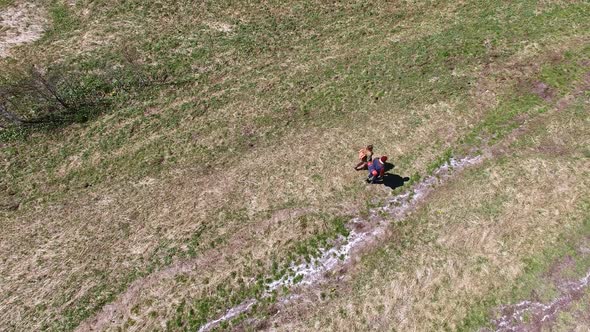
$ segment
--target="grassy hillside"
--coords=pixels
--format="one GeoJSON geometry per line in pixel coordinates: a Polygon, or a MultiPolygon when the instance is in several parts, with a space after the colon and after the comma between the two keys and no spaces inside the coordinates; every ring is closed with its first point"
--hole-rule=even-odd
{"type": "MultiPolygon", "coordinates": [[[[559,242],[586,231],[589,143],[587,75],[590,70],[590,5],[584,2],[538,1],[437,1],[380,3],[305,1],[292,2],[168,1],[47,1],[37,3],[49,23],[41,40],[11,50],[13,56],[0,59],[0,82],[7,86],[26,76],[31,64],[63,81],[77,107],[54,113],[35,103],[19,114],[31,123],[21,126],[5,125],[0,131],[0,227],[0,321],[2,330],[68,330],[89,328],[135,330],[196,328],[244,299],[261,295],[260,285],[292,260],[307,256],[342,232],[348,218],[362,214],[381,198],[407,190],[451,157],[493,151],[494,158],[444,187],[402,224],[392,224],[392,238],[360,257],[342,291],[316,290],[333,294],[314,305],[300,305],[268,322],[304,330],[312,327],[339,330],[347,326],[409,329],[476,328],[490,324],[495,306],[523,298],[542,268],[526,268],[533,262],[548,265],[560,255],[540,255],[545,251],[564,252],[559,242]],[[393,159],[395,173],[412,179],[397,190],[363,184],[363,174],[352,171],[357,149],[369,142],[393,159]]],[[[273,315],[272,300],[248,315],[257,320],[231,323],[254,327],[273,315]]],[[[0,8],[14,8],[20,1],[0,1],[0,8]]]]}
{"type": "MultiPolygon", "coordinates": [[[[346,284],[339,283],[335,289],[315,289],[312,296],[318,302],[300,304],[301,310],[293,310],[273,322],[283,330],[346,330],[352,327],[356,330],[388,330],[390,326],[400,330],[476,330],[480,327],[500,328],[492,322],[502,314],[501,306],[529,300],[547,304],[555,300],[564,290],[564,286],[588,275],[590,265],[588,247],[590,236],[588,165],[588,96],[564,110],[545,114],[527,126],[527,132],[513,142],[495,159],[490,160],[480,167],[462,174],[461,178],[436,192],[425,207],[403,223],[393,226],[389,240],[383,247],[364,255],[363,259],[346,284]]],[[[555,316],[550,315],[547,325],[539,324],[544,317],[531,314],[519,325],[534,330],[586,330],[590,325],[587,315],[582,313],[588,305],[583,296],[573,296],[573,303],[558,310],[555,316]]]]}

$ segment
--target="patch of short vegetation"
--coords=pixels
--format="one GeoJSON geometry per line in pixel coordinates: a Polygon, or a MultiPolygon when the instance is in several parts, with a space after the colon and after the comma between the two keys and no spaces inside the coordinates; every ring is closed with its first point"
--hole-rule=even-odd
{"type": "MultiPolygon", "coordinates": [[[[525,265],[523,274],[513,283],[508,292],[492,294],[479,300],[477,304],[470,309],[461,326],[461,330],[468,331],[483,327],[489,327],[494,316],[494,309],[502,304],[512,304],[535,297],[534,301],[539,301],[543,303],[548,303],[561,295],[556,285],[547,280],[550,268],[558,262],[566,259],[575,261],[576,271],[570,276],[573,281],[585,276],[590,270],[590,259],[579,253],[579,247],[590,235],[590,219],[586,219],[581,225],[569,229],[559,236],[559,240],[551,247],[546,248],[542,253],[537,253],[523,259],[525,265]]],[[[586,216],[590,215],[590,202],[584,201],[579,208],[583,210],[586,216]]]]}
{"type": "Polygon", "coordinates": [[[176,311],[176,317],[168,323],[168,328],[173,329],[181,328],[186,329],[197,329],[208,322],[221,316],[227,310],[253,299],[258,300],[251,312],[240,316],[236,319],[225,322],[219,327],[223,329],[238,323],[244,318],[253,316],[264,318],[266,309],[276,301],[278,297],[283,296],[289,293],[289,283],[285,283],[285,288],[281,288],[269,293],[267,287],[271,282],[280,280],[285,277],[292,276],[290,284],[298,284],[304,276],[293,271],[292,267],[302,261],[310,263],[312,259],[318,257],[323,249],[328,248],[334,240],[347,236],[349,232],[346,228],[346,217],[338,217],[326,220],[325,229],[314,234],[311,238],[294,244],[284,257],[275,257],[269,269],[263,264],[257,264],[255,269],[245,268],[238,272],[234,271],[227,280],[219,284],[213,289],[202,294],[209,294],[187,302],[183,301],[176,311]]]}
{"type": "MultiPolygon", "coordinates": [[[[311,1],[284,4],[219,1],[146,1],[114,2],[81,1],[75,5],[55,0],[48,3],[52,29],[34,46],[17,50],[31,63],[36,63],[41,76],[65,103],[38,92],[14,94],[6,104],[14,116],[5,117],[0,134],[4,175],[0,182],[5,209],[0,212],[17,240],[3,238],[18,254],[19,263],[27,260],[29,246],[42,247],[49,229],[65,236],[55,240],[59,249],[49,248],[58,260],[82,264],[69,250],[72,235],[89,227],[87,246],[116,243],[128,250],[97,249],[97,273],[58,286],[62,306],[41,306],[33,312],[24,306],[11,307],[24,317],[36,318],[18,323],[36,330],[38,321],[47,321],[47,328],[72,329],[126,289],[132,282],[182,260],[194,259],[225,251],[227,262],[242,262],[237,269],[218,273],[226,277],[197,279],[183,275],[170,282],[184,285],[176,291],[185,301],[171,318],[149,308],[118,326],[130,327],[148,321],[169,320],[170,330],[194,329],[245,299],[260,297],[267,283],[290,274],[290,264],[308,262],[347,233],[346,220],[330,216],[345,203],[370,201],[378,193],[369,191],[351,175],[328,172],[348,160],[349,144],[369,138],[386,154],[399,149],[396,171],[414,174],[398,194],[462,152],[500,141],[519,125],[522,116],[533,116],[547,111],[551,101],[517,85],[535,76],[561,96],[572,90],[570,75],[580,75],[578,42],[588,29],[588,5],[581,3],[562,5],[525,1],[517,4],[468,2],[346,4],[311,1]],[[322,210],[318,215],[286,218],[293,225],[264,224],[275,212],[306,207],[322,210]],[[481,86],[494,92],[500,105],[476,108],[481,86]],[[100,232],[112,230],[103,225],[121,219],[127,223],[116,229],[124,243],[100,232]],[[554,66],[545,54],[557,46],[570,50],[554,66]],[[73,301],[73,290],[88,282],[98,284],[73,301]],[[270,242],[252,258],[260,230],[270,242]],[[146,218],[133,223],[126,208],[141,210],[146,218]],[[528,62],[542,63],[540,76],[528,73],[528,62]],[[231,248],[237,235],[248,248],[231,248]],[[148,178],[158,179],[155,185],[141,184],[148,178]],[[482,85],[483,78],[494,82],[489,86],[482,85]],[[456,146],[461,136],[466,147],[456,146]]],[[[432,233],[412,230],[415,225],[400,224],[397,253],[420,244],[437,244],[432,233]]],[[[12,89],[30,78],[21,61],[1,61],[2,84],[12,89]]],[[[500,196],[479,208],[491,219],[501,214],[505,197],[500,196]]],[[[63,271],[40,258],[39,264],[56,274],[63,271]]],[[[490,265],[483,259],[473,262],[482,272],[490,265]]],[[[17,266],[6,272],[21,276],[17,266]]],[[[342,311],[348,319],[357,315],[342,311]]],[[[11,2],[0,0],[0,7],[11,2]]]]}
{"type": "Polygon", "coordinates": [[[49,7],[49,13],[51,17],[52,25],[52,29],[46,34],[47,38],[57,38],[62,36],[67,33],[72,31],[79,27],[81,23],[79,18],[72,11],[69,6],[65,1],[57,0],[52,0],[52,3],[49,7]]]}
{"type": "Polygon", "coordinates": [[[15,0],[0,0],[0,8],[8,7],[9,6],[13,4],[15,0]]]}

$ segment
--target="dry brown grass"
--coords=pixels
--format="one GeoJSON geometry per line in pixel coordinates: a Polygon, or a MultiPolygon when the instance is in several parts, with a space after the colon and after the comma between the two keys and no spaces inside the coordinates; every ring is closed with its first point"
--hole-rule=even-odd
{"type": "MultiPolygon", "coordinates": [[[[543,125],[532,134],[521,136],[520,140],[526,140],[525,147],[517,143],[502,157],[488,161],[479,169],[468,172],[433,195],[426,206],[403,227],[406,231],[395,231],[391,242],[384,251],[367,255],[354,273],[353,280],[336,299],[301,305],[307,314],[293,312],[299,316],[285,315],[285,320],[278,321],[281,330],[388,330],[392,329],[425,331],[447,328],[455,331],[477,301],[491,294],[504,294],[524,271],[526,264],[524,259],[557,245],[561,235],[579,227],[586,217],[580,205],[589,193],[588,170],[590,166],[584,150],[590,142],[588,119],[570,114],[576,106],[580,112],[587,112],[590,100],[583,96],[573,107],[561,112],[554,111],[543,119],[543,125]],[[406,249],[398,248],[409,234],[416,236],[415,244],[406,249]]],[[[575,319],[565,327],[575,325],[575,319]]]]}
{"type": "MultiPolygon", "coordinates": [[[[177,170],[165,178],[143,181],[134,185],[94,192],[77,203],[51,207],[40,220],[35,212],[15,219],[2,242],[11,254],[3,268],[3,275],[23,276],[7,285],[21,299],[49,299],[69,289],[68,283],[87,278],[80,295],[98,282],[91,271],[105,271],[109,281],[123,277],[135,268],[141,269],[148,254],[162,243],[181,243],[204,225],[208,226],[205,242],[222,236],[227,241],[218,248],[206,250],[195,260],[176,264],[148,280],[140,279],[138,283],[139,291],[130,291],[134,296],[124,297],[120,304],[124,314],[106,323],[112,327],[125,323],[130,317],[141,323],[137,327],[148,327],[160,320],[148,317],[151,311],[159,312],[159,317],[168,317],[180,298],[198,296],[204,287],[204,280],[208,279],[210,284],[223,281],[239,266],[248,265],[255,259],[264,259],[284,247],[290,241],[301,239],[304,234],[296,220],[302,210],[280,208],[280,202],[289,202],[295,206],[307,206],[303,212],[323,212],[339,214],[339,206],[349,210],[370,197],[372,193],[361,187],[353,190],[357,197],[342,197],[336,194],[358,182],[359,175],[349,171],[353,151],[349,151],[354,142],[363,139],[359,134],[337,129],[321,132],[310,132],[287,138],[282,150],[273,154],[274,158],[265,162],[274,171],[270,173],[260,167],[259,155],[267,152],[255,151],[228,170],[224,182],[218,183],[219,174],[215,172],[199,178],[191,178],[192,170],[177,170]],[[339,177],[323,177],[321,182],[312,179],[313,174],[326,174],[321,166],[331,164],[340,166],[330,171],[339,177]],[[30,289],[29,283],[50,275],[52,281],[30,289]],[[36,247],[36,252],[15,252],[9,248],[36,247]],[[309,155],[306,151],[321,151],[330,147],[330,155],[309,155]],[[243,211],[239,218],[225,216],[224,211],[243,211]],[[45,239],[45,243],[25,244],[23,239],[45,239]],[[187,281],[181,284],[173,277],[187,275],[187,281]],[[135,313],[130,312],[135,306],[141,309],[135,313]],[[265,177],[268,181],[250,181],[265,177]],[[267,211],[277,211],[270,217],[267,211]]],[[[429,146],[433,137],[443,137],[449,145],[461,132],[451,126],[460,123],[452,113],[443,111],[452,106],[442,102],[423,111],[439,110],[437,119],[410,135],[397,123],[380,131],[383,122],[372,123],[383,136],[375,136],[377,142],[387,142],[404,135],[406,140],[396,140],[400,153],[407,153],[407,149],[429,146]]],[[[418,171],[436,155],[437,151],[427,150],[416,159],[415,166],[418,171]]],[[[309,229],[320,227],[322,221],[312,214],[309,229]]],[[[466,234],[464,229],[448,241],[460,241],[466,234]]],[[[22,307],[33,307],[35,302],[24,302],[22,307]]],[[[423,255],[433,252],[424,248],[423,255]]],[[[474,202],[486,197],[476,196],[474,202]]],[[[451,235],[457,229],[449,228],[451,235]]],[[[6,305],[16,304],[9,300],[6,305]]]]}
{"type": "MultiPolygon", "coordinates": [[[[471,67],[455,74],[469,78],[483,76],[481,85],[473,89],[469,100],[448,95],[433,103],[414,102],[406,109],[384,102],[365,105],[340,124],[331,126],[328,121],[309,127],[287,124],[281,135],[234,155],[231,150],[202,165],[180,163],[167,172],[138,179],[119,181],[117,175],[89,188],[71,188],[55,201],[34,200],[15,212],[1,212],[3,232],[0,236],[0,319],[16,330],[38,330],[46,323],[53,323],[73,309],[92,306],[80,301],[87,296],[91,303],[109,295],[119,311],[111,317],[107,312],[96,327],[110,329],[121,327],[139,330],[161,326],[173,315],[178,302],[212,292],[234,272],[250,277],[244,270],[258,259],[268,266],[270,257],[283,253],[292,244],[325,227],[323,215],[355,214],[377,194],[388,194],[386,188],[368,188],[359,181],[363,175],[350,171],[357,149],[370,140],[381,154],[412,157],[399,172],[404,176],[424,172],[441,151],[452,146],[484,116],[510,88],[539,69],[528,62],[546,63],[549,51],[571,49],[583,39],[566,36],[553,46],[524,48],[507,62],[471,67]],[[186,250],[188,241],[202,228],[197,258],[185,259],[170,255],[175,261],[157,265],[154,273],[151,258],[166,259],[158,248],[186,250]],[[373,111],[393,118],[365,118],[373,111]],[[297,218],[308,217],[307,227],[303,229],[297,218]],[[210,243],[219,239],[223,241],[211,249],[210,243]],[[131,319],[136,322],[132,327],[124,325],[131,319]],[[105,286],[113,289],[95,291],[105,286]]],[[[480,247],[480,254],[495,261],[480,277],[499,272],[505,282],[517,276],[521,267],[517,264],[503,271],[498,264],[512,262],[496,240],[511,232],[483,217],[464,224],[464,216],[500,190],[518,203],[495,218],[513,231],[528,232],[532,224],[526,213],[548,204],[560,192],[539,181],[529,188],[526,181],[558,172],[550,181],[579,191],[566,169],[585,166],[578,161],[546,160],[523,152],[521,163],[511,166],[489,164],[489,170],[504,186],[485,186],[489,178],[468,178],[448,187],[434,198],[433,206],[442,211],[437,215],[423,214],[427,225],[439,225],[437,246],[449,247],[450,255],[440,262],[432,259],[438,254],[434,243],[425,244],[409,254],[397,282],[359,294],[360,317],[374,318],[378,310],[393,314],[383,324],[395,322],[407,327],[417,326],[419,317],[430,317],[440,306],[426,303],[431,290],[471,264],[464,248],[480,247]],[[451,197],[467,197],[460,209],[453,208],[451,197]],[[388,307],[381,310],[370,298],[381,299],[388,307]],[[526,174],[515,184],[510,184],[512,174],[526,174]],[[407,314],[422,305],[421,316],[407,314]],[[511,217],[527,222],[510,226],[511,217]],[[480,188],[470,187],[474,180],[480,188]],[[442,273],[433,274],[442,265],[442,273]]],[[[248,125],[261,115],[272,113],[272,100],[238,95],[236,99],[206,118],[181,122],[177,127],[136,138],[106,154],[96,153],[86,161],[73,154],[62,163],[58,175],[64,179],[71,173],[122,156],[130,155],[156,141],[180,133],[196,133],[211,122],[225,125],[198,139],[200,144],[210,146],[248,134],[248,125]]],[[[153,17],[115,20],[102,8],[80,6],[75,9],[89,20],[81,30],[42,48],[52,61],[105,48],[143,28],[144,19],[161,35],[174,27],[173,19],[156,26],[153,17]],[[67,56],[57,51],[67,49],[67,56]]],[[[391,33],[390,38],[376,43],[367,42],[368,47],[382,47],[392,42],[403,42],[433,34],[447,25],[459,3],[446,3],[434,8],[420,2],[412,15],[425,14],[419,25],[408,20],[401,33],[391,33]]],[[[282,60],[293,76],[321,69],[363,55],[368,49],[346,47],[327,39],[319,54],[294,53],[282,60]]],[[[255,58],[228,77],[219,77],[218,83],[253,74],[255,68],[265,73],[257,83],[261,92],[269,90],[283,78],[276,71],[263,69],[278,64],[276,57],[255,58]]],[[[179,104],[198,99],[189,87],[177,97],[173,88],[164,88],[154,99],[150,114],[166,114],[179,104]]],[[[85,138],[91,127],[69,127],[61,137],[48,139],[48,154],[59,154],[64,146],[85,138]]],[[[462,287],[478,295],[494,285],[478,285],[472,277],[456,278],[452,286],[462,287]]],[[[51,171],[41,171],[28,175],[29,186],[42,185],[51,171]]],[[[227,34],[226,23],[214,18],[202,18],[206,25],[227,34]]],[[[464,298],[445,285],[449,301],[460,304],[464,298]]],[[[441,309],[450,320],[462,315],[450,307],[441,309]]],[[[132,118],[106,130],[108,134],[133,123],[132,118]]],[[[543,234],[550,240],[557,219],[552,219],[543,234]]],[[[346,328],[346,320],[336,318],[329,327],[346,328]]],[[[254,13],[232,13],[229,8],[228,17],[255,17],[254,13]]],[[[190,151],[190,144],[179,139],[174,144],[190,151]]],[[[47,191],[69,187],[61,182],[48,187],[47,191]]],[[[574,207],[555,205],[565,215],[574,207]]],[[[288,109],[289,100],[276,103],[288,109]]],[[[375,275],[375,285],[385,282],[375,275]]],[[[188,19],[183,25],[200,23],[188,19]]],[[[508,243],[518,249],[523,243],[508,243]]],[[[225,53],[223,61],[233,58],[225,53]]],[[[557,133],[569,132],[559,127],[557,133]]]]}

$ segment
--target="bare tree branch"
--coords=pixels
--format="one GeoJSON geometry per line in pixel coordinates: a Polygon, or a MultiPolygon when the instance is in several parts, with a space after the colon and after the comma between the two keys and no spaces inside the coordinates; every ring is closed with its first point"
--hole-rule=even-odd
{"type": "Polygon", "coordinates": [[[31,70],[31,76],[34,80],[33,84],[40,83],[43,91],[50,93],[48,94],[56,100],[64,109],[70,109],[69,105],[60,95],[57,90],[56,86],[47,79],[44,74],[40,72],[37,68],[33,67],[31,70]]]}
{"type": "Polygon", "coordinates": [[[23,120],[21,119],[16,115],[9,111],[4,103],[0,103],[0,116],[5,119],[14,124],[15,124],[19,125],[23,123],[23,120]]]}

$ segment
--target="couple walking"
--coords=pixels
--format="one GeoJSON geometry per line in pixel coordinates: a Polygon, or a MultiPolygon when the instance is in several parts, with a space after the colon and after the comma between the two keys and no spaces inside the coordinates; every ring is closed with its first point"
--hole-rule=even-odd
{"type": "Polygon", "coordinates": [[[355,170],[368,170],[368,176],[366,180],[367,183],[374,183],[378,180],[382,179],[385,172],[385,164],[388,158],[387,156],[382,156],[373,160],[373,145],[369,145],[359,151],[359,163],[355,166],[355,170]]]}

